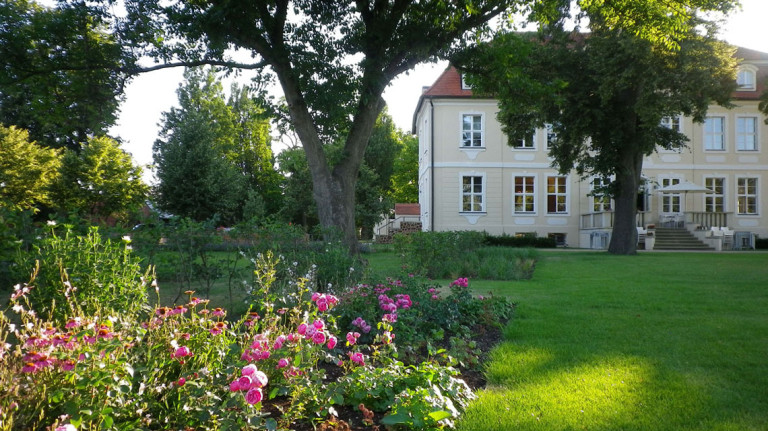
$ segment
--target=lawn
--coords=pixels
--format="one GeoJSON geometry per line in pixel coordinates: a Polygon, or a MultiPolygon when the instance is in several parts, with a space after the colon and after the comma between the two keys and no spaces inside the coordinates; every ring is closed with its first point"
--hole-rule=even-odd
{"type": "Polygon", "coordinates": [[[737,254],[647,253],[629,257],[593,252],[543,252],[533,280],[522,282],[470,281],[470,285],[480,294],[507,295],[518,304],[515,317],[505,330],[505,341],[495,349],[486,365],[488,387],[470,407],[459,424],[462,430],[768,430],[768,255],[756,253],[737,254]]]}

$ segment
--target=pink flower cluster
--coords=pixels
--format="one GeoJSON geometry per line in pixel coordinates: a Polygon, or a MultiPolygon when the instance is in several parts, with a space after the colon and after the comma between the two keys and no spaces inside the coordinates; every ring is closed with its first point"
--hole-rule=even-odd
{"type": "Polygon", "coordinates": [[[187,346],[178,346],[171,355],[172,358],[180,358],[193,356],[192,352],[190,350],[187,346]]]}
{"type": "Polygon", "coordinates": [[[457,279],[450,283],[450,287],[468,287],[468,278],[457,278],[457,279]]]}
{"type": "Polygon", "coordinates": [[[348,346],[352,346],[356,344],[357,343],[357,339],[362,335],[358,332],[348,332],[346,335],[347,344],[348,346]]]}
{"type": "Polygon", "coordinates": [[[258,370],[254,364],[249,364],[242,368],[241,372],[241,376],[235,379],[230,384],[228,389],[232,392],[245,392],[245,398],[248,403],[252,405],[259,403],[263,398],[262,388],[268,384],[268,378],[266,374],[258,370]]]}
{"type": "Polygon", "coordinates": [[[363,354],[359,352],[348,352],[348,355],[351,361],[358,364],[358,365],[363,366],[365,365],[365,358],[363,354]]]}
{"type": "Polygon", "coordinates": [[[319,345],[327,342],[327,348],[332,349],[337,345],[337,339],[326,331],[325,323],[321,320],[316,320],[310,325],[304,323],[300,324],[296,332],[307,339],[311,339],[313,343],[319,345]]]}
{"type": "Polygon", "coordinates": [[[250,362],[254,362],[267,359],[270,357],[270,349],[267,336],[263,334],[255,334],[253,341],[249,347],[245,349],[240,358],[250,362]]]}
{"type": "Polygon", "coordinates": [[[428,293],[432,294],[431,298],[434,300],[439,300],[440,298],[438,289],[437,289],[433,287],[428,289],[428,293]]]}
{"type": "MultiPolygon", "coordinates": [[[[78,328],[82,326],[87,326],[80,332],[62,332],[50,324],[40,330],[37,334],[26,337],[23,343],[23,349],[28,350],[22,358],[23,363],[22,372],[27,373],[34,373],[57,365],[64,371],[70,371],[74,369],[76,364],[75,360],[69,359],[57,359],[57,350],[71,352],[88,345],[94,345],[100,341],[107,341],[119,338],[113,331],[110,323],[98,325],[84,322],[78,319],[71,319],[65,324],[65,328],[69,330],[78,328]]],[[[4,355],[4,351],[11,346],[2,344],[0,350],[0,358],[4,355]]],[[[80,354],[77,360],[84,360],[86,355],[80,354]]],[[[16,330],[15,335],[21,339],[21,334],[16,330]]],[[[125,348],[131,348],[132,344],[126,344],[125,348]]]]}
{"type": "Polygon", "coordinates": [[[408,294],[399,294],[395,295],[395,299],[390,298],[386,294],[382,294],[378,297],[380,308],[383,310],[389,312],[394,312],[398,309],[407,309],[412,306],[412,302],[408,294]]]}
{"type": "Polygon", "coordinates": [[[328,310],[337,304],[338,304],[339,300],[336,296],[329,294],[323,294],[316,292],[311,296],[311,301],[317,305],[319,311],[323,312],[328,310]]]}
{"type": "Polygon", "coordinates": [[[358,317],[352,321],[352,325],[357,327],[361,329],[364,333],[369,333],[371,329],[371,326],[364,321],[361,317],[358,317]]]}

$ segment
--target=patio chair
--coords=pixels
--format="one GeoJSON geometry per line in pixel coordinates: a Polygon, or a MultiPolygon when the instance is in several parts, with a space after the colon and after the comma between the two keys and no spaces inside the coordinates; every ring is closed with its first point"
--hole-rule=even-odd
{"type": "Polygon", "coordinates": [[[723,236],[723,249],[733,249],[734,239],[734,231],[726,227],[721,227],[721,231],[723,236]]]}

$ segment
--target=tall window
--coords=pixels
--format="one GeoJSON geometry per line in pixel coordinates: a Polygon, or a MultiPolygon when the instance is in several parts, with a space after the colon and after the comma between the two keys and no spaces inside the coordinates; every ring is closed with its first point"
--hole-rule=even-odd
{"type": "Polygon", "coordinates": [[[725,207],[724,203],[725,199],[725,178],[719,177],[710,177],[705,179],[705,187],[713,191],[704,195],[704,202],[705,212],[725,212],[725,207]]]}
{"type": "Polygon", "coordinates": [[[514,148],[519,149],[535,149],[535,131],[531,131],[523,137],[518,139],[516,139],[514,148]]]}
{"type": "Polygon", "coordinates": [[[725,117],[706,117],[704,125],[704,150],[725,150],[725,117]]]}
{"type": "MultiPolygon", "coordinates": [[[[681,210],[681,195],[678,193],[662,193],[662,213],[679,213],[681,210]]],[[[661,187],[666,187],[678,184],[680,183],[680,178],[661,178],[661,187]]]]}
{"type": "Polygon", "coordinates": [[[737,80],[738,90],[743,91],[748,91],[756,89],[756,85],[755,72],[752,70],[743,68],[738,71],[737,76],[737,80]]]}
{"type": "Polygon", "coordinates": [[[462,114],[462,141],[461,143],[462,147],[484,147],[483,136],[483,128],[482,130],[483,123],[481,114],[462,114]]]}
{"type": "Polygon", "coordinates": [[[549,123],[545,123],[546,140],[546,144],[547,148],[551,148],[557,138],[557,134],[554,129],[554,125],[549,123]]]}
{"type": "Polygon", "coordinates": [[[515,213],[531,213],[535,212],[535,176],[516,176],[514,179],[514,209],[515,213]]]}
{"type": "Polygon", "coordinates": [[[592,189],[593,211],[598,212],[611,211],[611,198],[605,193],[605,189],[610,183],[610,179],[602,177],[597,177],[592,180],[592,189]]]}
{"type": "Polygon", "coordinates": [[[483,176],[471,176],[462,176],[462,201],[461,212],[484,212],[484,193],[483,176]]]}
{"type": "Polygon", "coordinates": [[[757,178],[737,178],[737,213],[745,215],[753,215],[757,214],[757,187],[758,185],[757,178]]]}
{"type": "Polygon", "coordinates": [[[757,117],[738,117],[736,120],[736,138],[737,150],[748,151],[753,151],[757,150],[757,117]]]}
{"type": "Polygon", "coordinates": [[[681,121],[680,116],[673,116],[671,117],[664,117],[661,121],[661,125],[668,128],[678,132],[682,131],[681,121]]]}
{"type": "Polygon", "coordinates": [[[558,214],[567,213],[567,177],[563,176],[551,176],[547,178],[547,212],[551,214],[558,214]]]}

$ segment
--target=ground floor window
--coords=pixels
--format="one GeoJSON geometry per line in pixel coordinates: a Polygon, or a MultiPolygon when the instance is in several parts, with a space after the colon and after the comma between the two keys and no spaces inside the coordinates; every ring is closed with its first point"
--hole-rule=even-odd
{"type": "Polygon", "coordinates": [[[737,178],[737,214],[752,215],[757,214],[757,197],[758,189],[757,191],[758,183],[757,178],[737,178]]]}
{"type": "Polygon", "coordinates": [[[551,176],[547,178],[547,212],[551,214],[558,214],[567,213],[567,177],[563,176],[551,176]]]}
{"type": "Polygon", "coordinates": [[[535,177],[531,176],[516,176],[514,179],[514,209],[515,213],[531,213],[535,212],[535,177]]]}
{"type": "Polygon", "coordinates": [[[711,213],[718,212],[725,212],[725,206],[724,204],[725,200],[725,178],[717,177],[712,177],[708,178],[705,178],[705,187],[712,191],[712,193],[707,193],[704,197],[705,203],[704,201],[705,212],[711,213]]]}
{"type": "MultiPolygon", "coordinates": [[[[677,213],[681,212],[681,193],[662,193],[662,213],[677,213]]],[[[661,188],[672,186],[680,183],[680,178],[661,178],[661,188]]]]}
{"type": "Polygon", "coordinates": [[[462,201],[461,212],[482,212],[485,210],[484,205],[484,185],[483,176],[470,175],[462,176],[462,201]]]}

